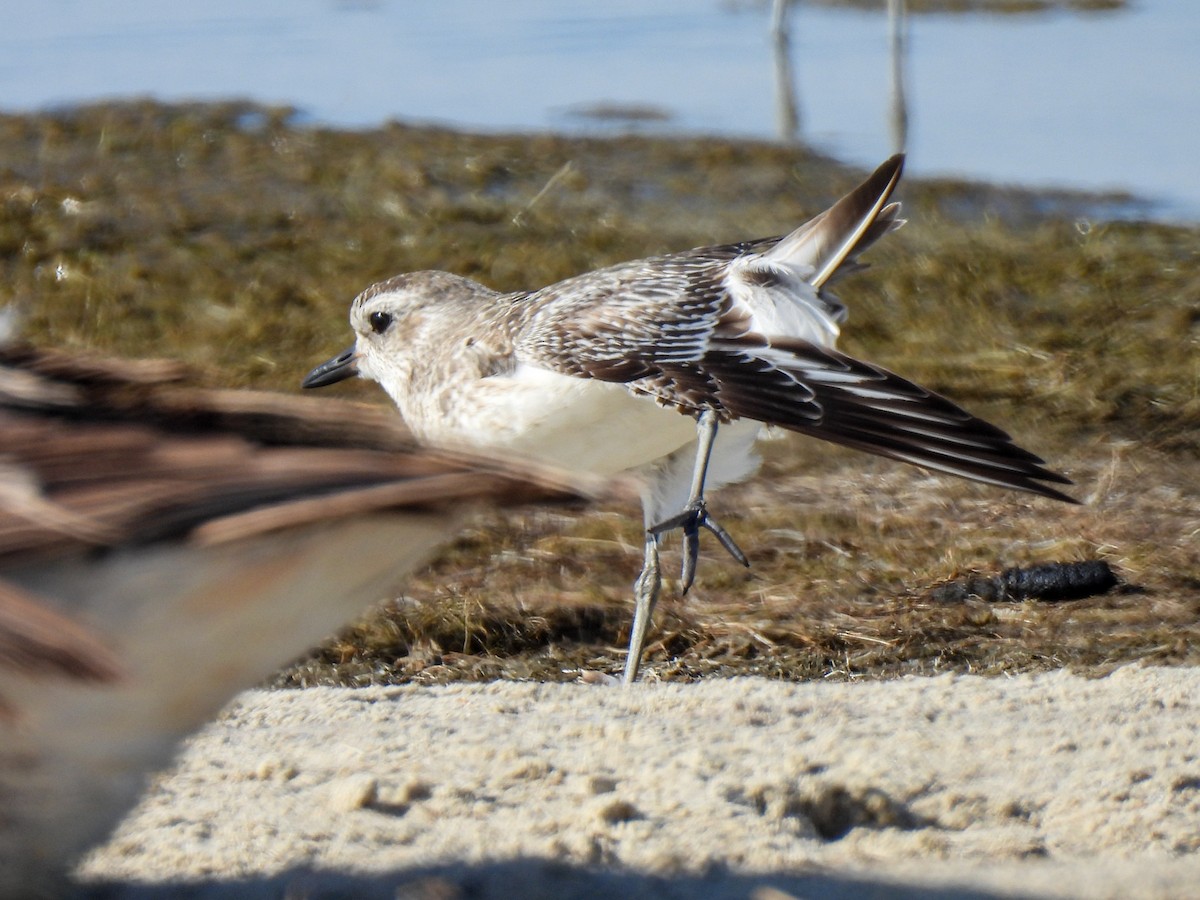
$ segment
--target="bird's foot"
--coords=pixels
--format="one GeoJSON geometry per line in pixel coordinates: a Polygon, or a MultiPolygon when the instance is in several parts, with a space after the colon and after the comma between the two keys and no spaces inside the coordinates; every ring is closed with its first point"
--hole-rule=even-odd
{"type": "Polygon", "coordinates": [[[701,527],[709,530],[732,557],[744,566],[749,567],[749,560],[730,535],[708,512],[705,500],[702,496],[689,501],[683,511],[649,528],[648,532],[656,537],[666,532],[681,529],[683,533],[683,560],[681,576],[682,593],[686,594],[694,580],[699,551],[699,535],[701,527]]]}

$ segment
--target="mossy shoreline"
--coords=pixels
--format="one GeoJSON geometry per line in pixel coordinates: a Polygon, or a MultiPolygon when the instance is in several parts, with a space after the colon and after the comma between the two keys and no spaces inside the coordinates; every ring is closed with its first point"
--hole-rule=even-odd
{"type": "MultiPolygon", "coordinates": [[[[665,600],[651,662],[660,678],[752,672],[779,677],[861,677],[950,670],[995,672],[1069,666],[1097,672],[1130,660],[1197,662],[1200,612],[1200,228],[1105,219],[1127,199],[1041,193],[955,182],[906,179],[899,191],[910,224],[870,252],[871,269],[838,287],[852,311],[842,346],[947,394],[1003,426],[1078,482],[1081,510],[939,480],[919,472],[793,438],[771,445],[762,477],[715,497],[756,564],[749,575],[709,552],[687,603],[665,600]],[[1098,557],[1111,561],[1131,588],[1070,604],[933,604],[924,594],[931,585],[965,571],[1098,557]]],[[[130,356],[170,356],[190,362],[208,383],[295,391],[305,370],[347,344],[346,304],[366,284],[407,269],[446,268],[503,289],[533,287],[607,263],[705,244],[781,233],[820,210],[862,175],[798,147],[697,138],[574,138],[551,135],[477,135],[397,124],[354,133],[294,126],[290,111],[238,103],[170,106],[138,101],[0,119],[0,305],[16,304],[32,341],[130,356]]],[[[538,512],[480,521],[397,599],[282,678],[287,683],[514,677],[573,678],[583,669],[617,670],[629,614],[627,592],[638,563],[638,516],[615,507],[569,517],[538,512]]],[[[382,403],[378,390],[359,384],[345,392],[382,403]]]]}

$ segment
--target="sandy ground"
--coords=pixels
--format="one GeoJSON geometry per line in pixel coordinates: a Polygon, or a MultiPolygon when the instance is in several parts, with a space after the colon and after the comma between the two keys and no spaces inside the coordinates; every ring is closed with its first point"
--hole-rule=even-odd
{"type": "Polygon", "coordinates": [[[187,745],[175,769],[161,777],[108,843],[85,860],[80,873],[90,882],[112,882],[105,895],[459,898],[686,897],[780,900],[787,897],[1200,897],[1200,669],[1129,668],[1093,681],[1063,672],[999,679],[956,676],[871,683],[786,684],[747,679],[635,686],[519,684],[249,692],[187,745]]]}

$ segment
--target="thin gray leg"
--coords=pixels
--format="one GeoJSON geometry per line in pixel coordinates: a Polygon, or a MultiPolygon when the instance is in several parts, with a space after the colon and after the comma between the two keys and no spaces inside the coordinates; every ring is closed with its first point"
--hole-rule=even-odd
{"type": "Polygon", "coordinates": [[[691,490],[691,497],[682,512],[649,528],[648,532],[656,537],[668,531],[681,527],[683,535],[682,593],[686,594],[694,580],[699,548],[699,529],[705,527],[716,536],[721,544],[738,562],[748,567],[749,561],[727,532],[708,514],[704,494],[704,485],[718,426],[716,412],[707,409],[699,418],[697,427],[698,435],[698,449],[691,490]]]}
{"type": "Polygon", "coordinates": [[[659,596],[661,584],[658,549],[658,538],[647,531],[646,537],[644,563],[642,571],[635,584],[635,614],[632,627],[623,680],[624,685],[630,685],[636,680],[653,611],[659,596]]]}

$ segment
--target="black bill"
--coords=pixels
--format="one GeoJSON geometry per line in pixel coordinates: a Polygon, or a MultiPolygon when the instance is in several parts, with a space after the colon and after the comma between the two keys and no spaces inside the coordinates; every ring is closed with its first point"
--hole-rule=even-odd
{"type": "Polygon", "coordinates": [[[356,346],[351,346],[340,354],[316,367],[302,380],[302,388],[317,388],[333,384],[358,375],[356,361],[357,357],[356,346]]]}

